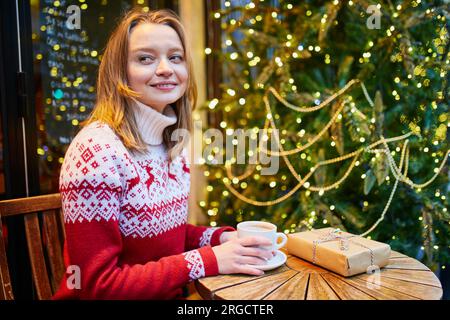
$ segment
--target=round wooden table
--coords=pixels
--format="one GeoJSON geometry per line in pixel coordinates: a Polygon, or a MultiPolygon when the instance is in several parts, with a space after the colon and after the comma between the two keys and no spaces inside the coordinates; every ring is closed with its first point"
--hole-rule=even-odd
{"type": "Polygon", "coordinates": [[[440,282],[433,272],[423,264],[416,260],[400,253],[392,251],[389,265],[381,269],[378,275],[361,274],[346,278],[310,263],[295,256],[289,255],[286,250],[281,250],[287,254],[287,260],[285,264],[260,276],[240,275],[222,275],[198,279],[195,283],[196,288],[202,298],[209,300],[316,300],[330,299],[355,300],[419,299],[432,300],[442,298],[443,290],[440,282]]]}

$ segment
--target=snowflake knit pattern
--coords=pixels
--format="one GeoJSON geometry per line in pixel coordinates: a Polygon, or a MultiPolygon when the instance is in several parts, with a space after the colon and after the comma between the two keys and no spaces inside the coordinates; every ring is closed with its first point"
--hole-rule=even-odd
{"type": "Polygon", "coordinates": [[[162,142],[162,133],[166,127],[176,122],[176,116],[171,106],[166,107],[162,114],[139,102],[135,101],[132,106],[141,135],[148,146],[147,153],[137,155],[129,152],[109,126],[99,122],[92,123],[81,130],[69,146],[61,169],[60,184],[66,234],[64,249],[64,260],[68,271],[64,276],[54,299],[173,299],[182,298],[182,288],[191,281],[199,278],[218,274],[218,264],[211,246],[220,244],[220,235],[225,231],[235,231],[230,227],[217,228],[202,226],[195,226],[187,223],[190,173],[186,152],[169,162],[166,146],[162,142]],[[79,274],[68,270],[78,270],[79,274]]]}

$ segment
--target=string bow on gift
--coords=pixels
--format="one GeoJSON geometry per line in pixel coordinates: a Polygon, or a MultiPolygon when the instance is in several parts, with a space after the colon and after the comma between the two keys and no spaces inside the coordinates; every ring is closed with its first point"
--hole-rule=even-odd
{"type": "MultiPolygon", "coordinates": [[[[372,249],[360,243],[354,241],[349,239],[357,236],[350,234],[346,235],[338,228],[330,230],[327,234],[321,234],[318,240],[313,240],[313,253],[312,262],[316,265],[316,255],[317,245],[326,242],[339,240],[339,249],[342,251],[347,251],[349,248],[349,243],[352,242],[352,243],[367,249],[370,251],[371,257],[371,262],[370,266],[374,266],[374,254],[372,249]]],[[[350,269],[350,266],[347,267],[350,269]]]]}
{"type": "Polygon", "coordinates": [[[338,228],[330,230],[327,234],[322,235],[318,240],[314,240],[313,243],[313,256],[312,261],[315,265],[316,261],[316,253],[317,245],[326,242],[332,241],[339,240],[339,247],[341,251],[347,251],[349,247],[349,238],[354,236],[353,235],[347,236],[343,235],[343,232],[338,228]]]}

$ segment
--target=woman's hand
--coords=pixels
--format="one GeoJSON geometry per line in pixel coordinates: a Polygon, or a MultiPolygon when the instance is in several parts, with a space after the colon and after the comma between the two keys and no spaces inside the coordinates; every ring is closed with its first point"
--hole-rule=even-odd
{"type": "Polygon", "coordinates": [[[258,248],[258,246],[268,246],[272,245],[271,241],[264,237],[251,237],[239,238],[231,236],[231,239],[218,246],[212,247],[218,263],[219,273],[222,274],[227,274],[240,273],[254,275],[261,275],[265,273],[261,270],[251,266],[265,263],[268,259],[272,258],[272,252],[266,249],[258,248]]]}
{"type": "Polygon", "coordinates": [[[226,231],[222,233],[220,237],[220,243],[223,244],[225,242],[229,241],[234,238],[237,238],[237,231],[226,231]]]}

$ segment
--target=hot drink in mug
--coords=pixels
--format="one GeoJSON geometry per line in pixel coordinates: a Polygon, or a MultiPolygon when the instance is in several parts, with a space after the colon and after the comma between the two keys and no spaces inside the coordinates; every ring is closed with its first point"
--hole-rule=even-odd
{"type": "Polygon", "coordinates": [[[237,224],[237,234],[239,238],[247,237],[252,236],[262,236],[267,238],[272,241],[272,246],[261,247],[271,251],[276,251],[281,248],[286,244],[287,240],[287,236],[283,233],[277,231],[277,227],[273,224],[268,222],[260,221],[245,221],[237,224]],[[281,241],[279,244],[278,242],[281,237],[281,241]]]}

